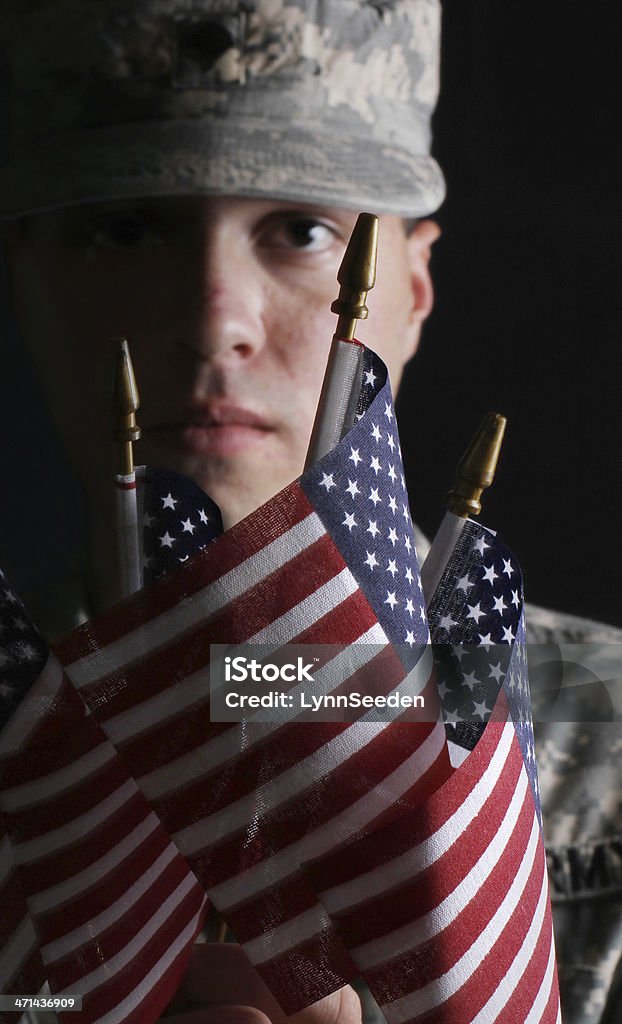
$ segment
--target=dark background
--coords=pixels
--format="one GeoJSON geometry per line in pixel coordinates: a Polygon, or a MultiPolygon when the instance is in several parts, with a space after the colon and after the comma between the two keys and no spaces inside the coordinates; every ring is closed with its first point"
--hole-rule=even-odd
{"type": "Polygon", "coordinates": [[[522,562],[527,600],[622,625],[619,585],[622,567],[619,533],[622,505],[621,464],[622,343],[621,262],[620,58],[614,4],[515,3],[510,0],[445,0],[442,87],[435,123],[435,152],[446,173],[449,195],[439,217],[444,233],[432,259],[437,301],[419,352],[405,380],[399,408],[414,514],[427,534],[435,533],[457,460],[487,410],[503,412],[509,420],[497,481],[485,497],[482,521],[501,532],[522,562]]]}
{"type": "MultiPolygon", "coordinates": [[[[495,408],[510,419],[496,483],[485,499],[483,520],[500,531],[523,563],[528,600],[622,625],[618,582],[621,574],[619,527],[622,502],[620,443],[620,343],[622,336],[620,224],[621,198],[619,51],[615,3],[597,2],[590,5],[504,0],[446,0],[444,7],[442,94],[435,122],[436,153],[447,174],[449,198],[439,215],[444,234],[432,260],[438,301],[418,355],[408,371],[400,403],[401,427],[415,516],[428,535],[436,530],[457,460],[486,411],[495,408]]],[[[80,520],[80,497],[59,459],[57,445],[33,395],[9,318],[3,313],[0,383],[0,431],[2,459],[2,498],[0,502],[0,561],[25,589],[46,587],[60,570],[80,520]]]]}

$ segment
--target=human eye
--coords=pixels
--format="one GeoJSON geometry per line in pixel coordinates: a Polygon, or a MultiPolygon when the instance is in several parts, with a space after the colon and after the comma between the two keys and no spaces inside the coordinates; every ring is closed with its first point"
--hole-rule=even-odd
{"type": "Polygon", "coordinates": [[[95,253],[141,251],[157,248],[165,243],[165,231],[150,211],[137,209],[124,209],[106,212],[92,220],[85,228],[87,247],[95,253]]]}
{"type": "Polygon", "coordinates": [[[261,246],[268,249],[291,253],[307,253],[311,254],[327,252],[339,241],[339,232],[336,226],[324,219],[306,214],[287,214],[269,220],[262,228],[258,235],[258,240],[261,246]]]}

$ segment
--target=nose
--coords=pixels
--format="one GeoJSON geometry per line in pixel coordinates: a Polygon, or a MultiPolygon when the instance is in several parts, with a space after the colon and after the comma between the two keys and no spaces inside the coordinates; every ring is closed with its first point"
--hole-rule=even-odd
{"type": "Polygon", "coordinates": [[[253,254],[252,242],[237,225],[219,222],[205,225],[190,265],[187,298],[187,308],[183,316],[183,325],[177,334],[178,345],[201,361],[216,364],[239,364],[249,360],[264,347],[266,340],[264,314],[266,299],[266,290],[261,267],[253,254]]]}

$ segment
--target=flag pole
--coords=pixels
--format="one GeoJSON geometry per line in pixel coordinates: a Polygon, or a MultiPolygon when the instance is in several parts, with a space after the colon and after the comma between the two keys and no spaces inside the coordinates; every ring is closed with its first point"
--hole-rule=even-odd
{"type": "Polygon", "coordinates": [[[339,315],[337,325],[333,338],[305,464],[305,471],[334,448],[354,424],[362,379],[364,347],[353,338],[357,320],[368,318],[367,295],[375,283],[377,258],[378,218],[370,213],[361,213],[358,217],[337,275],[340,286],[339,297],[331,304],[331,310],[339,315]]]}
{"type": "Polygon", "coordinates": [[[459,462],[456,471],[456,482],[447,496],[448,510],[443,519],[422,568],[422,584],[425,598],[428,603],[434,594],[467,518],[478,515],[482,509],[480,499],[483,491],[492,485],[507,422],[506,417],[490,411],[485,417],[459,462]]]}
{"type": "Polygon", "coordinates": [[[115,366],[113,392],[115,427],[113,436],[118,445],[118,471],[115,479],[116,491],[117,538],[119,562],[119,598],[126,597],[140,589],[142,585],[141,549],[137,502],[136,479],[133,452],[133,443],[140,438],[140,430],[136,421],[136,413],[139,407],[139,396],[134,375],[127,338],[114,338],[111,343],[115,346],[115,366]]]}

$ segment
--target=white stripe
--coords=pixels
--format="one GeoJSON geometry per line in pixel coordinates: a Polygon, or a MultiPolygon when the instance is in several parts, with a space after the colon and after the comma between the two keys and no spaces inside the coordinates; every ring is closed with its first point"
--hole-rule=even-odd
{"type": "Polygon", "coordinates": [[[440,1005],[458,991],[467,981],[491,951],[506,927],[528,884],[533,864],[539,848],[540,834],[538,821],[534,814],[530,839],[519,868],[501,903],[488,923],[469,948],[449,970],[422,988],[381,1007],[388,1020],[401,1021],[419,1015],[440,1005]]]}
{"type": "Polygon", "coordinates": [[[18,752],[30,735],[38,729],[43,721],[54,709],[56,698],[63,681],[63,670],[56,658],[50,653],[42,672],[29,692],[25,695],[12,717],[3,729],[0,740],[0,758],[18,752]]]}
{"type": "MultiPolygon", "coordinates": [[[[264,724],[256,722],[254,715],[188,754],[154,770],[138,782],[147,799],[154,800],[187,785],[218,767],[226,760],[247,752],[282,726],[283,720],[277,720],[278,711],[274,711],[276,721],[264,724]]],[[[365,647],[357,643],[345,648],[314,674],[314,694],[328,692],[346,678],[347,673],[341,662],[346,661],[347,671],[354,671],[353,660],[360,668],[376,655],[377,651],[366,649],[367,645],[376,644],[380,645],[384,636],[380,626],[376,625],[364,635],[365,647]]],[[[293,704],[297,707],[297,695],[305,684],[301,684],[288,691],[293,697],[293,704]]],[[[292,711],[285,709],[285,721],[293,721],[292,711]]]]}
{"type": "Polygon", "coordinates": [[[83,870],[70,876],[65,881],[41,891],[29,897],[29,904],[33,913],[37,915],[42,914],[73,899],[81,893],[91,888],[95,880],[101,881],[110,873],[161,825],[159,819],[151,811],[146,818],[106,854],[83,870]]]}
{"type": "Polygon", "coordinates": [[[395,887],[429,867],[447,851],[480,810],[494,789],[508,754],[514,733],[513,724],[504,726],[501,739],[487,768],[469,796],[438,830],[422,842],[388,864],[383,865],[328,890],[322,894],[322,901],[331,914],[356,905],[366,899],[369,893],[395,887]]]}
{"type": "Polygon", "coordinates": [[[0,952],[0,992],[7,991],[13,979],[24,965],[34,949],[37,945],[37,937],[30,917],[25,917],[12,934],[8,943],[0,952]]]}
{"type": "MultiPolygon", "coordinates": [[[[391,957],[399,955],[428,940],[450,925],[461,911],[466,908],[477,895],[505,850],[512,835],[521,810],[528,787],[527,772],[522,771],[511,801],[497,832],[477,861],[452,892],[424,916],[386,935],[371,941],[353,950],[351,954],[360,970],[365,970],[387,961],[391,957]]],[[[380,894],[368,892],[368,898],[380,894]]]]}
{"type": "Polygon", "coordinates": [[[47,832],[37,837],[15,845],[15,861],[20,865],[34,861],[56,851],[84,840],[88,833],[104,822],[137,793],[136,785],[133,779],[129,779],[105,799],[85,813],[65,823],[58,828],[47,832]]]}
{"type": "Polygon", "coordinates": [[[119,972],[132,963],[157,933],[160,928],[166,924],[171,916],[196,883],[196,878],[187,875],[147,922],[125,947],[93,971],[72,983],[71,988],[72,993],[83,996],[109,981],[119,972]]]}
{"type": "MultiPolygon", "coordinates": [[[[177,851],[171,842],[162,852],[155,862],[150,865],[129,888],[121,892],[117,890],[117,899],[104,910],[83,925],[42,947],[41,953],[44,964],[48,965],[91,941],[129,912],[149,888],[157,883],[158,879],[177,854],[177,851]]],[[[131,878],[119,880],[119,888],[126,882],[131,878]]],[[[94,869],[93,877],[99,878],[94,869]]]]}
{"type": "Polygon", "coordinates": [[[473,1020],[472,1024],[491,1024],[506,1006],[511,996],[516,990],[531,960],[546,917],[546,913],[548,905],[548,888],[546,871],[545,869],[539,899],[531,923],[522,943],[507,972],[490,998],[473,1020]]]}
{"type": "Polygon", "coordinates": [[[299,944],[331,927],[331,922],[324,908],[318,903],[314,907],[251,941],[244,944],[244,951],[253,965],[257,965],[272,960],[278,956],[292,949],[299,944]]]}
{"type": "Polygon", "coordinates": [[[248,870],[222,883],[211,890],[215,903],[223,908],[234,906],[287,877],[292,871],[292,864],[310,860],[333,848],[336,844],[345,841],[386,809],[388,791],[392,800],[398,800],[434,762],[446,744],[444,727],[440,724],[433,729],[424,742],[413,754],[375,788],[314,831],[278,853],[268,860],[264,860],[248,870]]]}
{"type": "Polygon", "coordinates": [[[318,516],[312,513],[281,536],[187,600],[176,605],[102,648],[75,661],[66,669],[76,688],[81,689],[108,674],[138,660],[158,648],[165,646],[185,631],[207,620],[217,612],[290,561],[323,535],[325,530],[318,516]]]}
{"type": "MultiPolygon", "coordinates": [[[[207,665],[174,686],[170,687],[104,723],[103,728],[113,743],[120,743],[132,739],[173,715],[177,718],[182,710],[206,702],[209,694],[209,666],[207,665]]],[[[346,568],[335,577],[271,625],[269,629],[275,629],[272,639],[279,638],[273,645],[279,647],[313,624],[326,613],[320,606],[328,597],[337,605],[357,589],[357,583],[346,568]]],[[[251,644],[263,642],[254,637],[245,643],[251,644]]],[[[169,766],[165,766],[163,771],[168,772],[169,766]]],[[[272,728],[278,728],[278,722],[272,728]]]]}
{"type": "MultiPolygon", "coordinates": [[[[535,1024],[541,1020],[550,998],[551,992],[555,979],[556,966],[555,963],[555,948],[552,934],[548,961],[546,971],[536,998],[528,1016],[524,1024],[535,1024]]],[[[558,1006],[558,1021],[560,1018],[560,1009],[558,1006]]],[[[544,896],[548,898],[548,888],[544,896]]]]}
{"type": "Polygon", "coordinates": [[[61,769],[8,790],[4,791],[0,794],[0,807],[6,812],[23,810],[41,803],[68,790],[73,786],[81,783],[116,757],[116,752],[109,742],[104,742],[61,769]]]}
{"type": "Polygon", "coordinates": [[[166,952],[142,980],[129,996],[106,1014],[93,1022],[93,1024],[123,1024],[128,1014],[139,1006],[151,993],[154,986],[162,977],[182,952],[195,934],[206,899],[204,899],[199,910],[184,929],[169,947],[166,952]]]}

